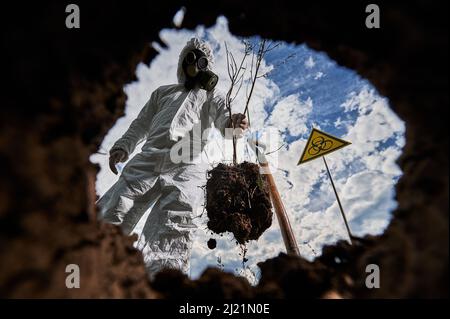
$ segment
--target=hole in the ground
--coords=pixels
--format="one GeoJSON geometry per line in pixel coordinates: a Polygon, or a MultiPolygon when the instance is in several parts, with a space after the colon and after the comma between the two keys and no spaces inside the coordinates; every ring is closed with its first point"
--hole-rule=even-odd
{"type": "MultiPolygon", "coordinates": [[[[395,163],[404,144],[404,124],[391,110],[387,99],[379,95],[371,84],[351,70],[339,66],[324,54],[314,51],[303,45],[293,45],[281,41],[280,46],[266,54],[262,67],[269,72],[267,77],[258,79],[250,107],[252,130],[273,127],[280,132],[284,146],[271,155],[278,163],[275,178],[290,218],[302,256],[311,259],[320,254],[322,246],[347,238],[344,224],[322,161],[318,160],[296,166],[311,129],[315,127],[351,142],[350,146],[326,156],[352,231],[357,236],[382,233],[390,221],[392,211],[396,206],[394,186],[402,172],[395,163]]],[[[163,48],[155,43],[154,48],[160,52],[149,65],[140,64],[136,71],[138,81],[128,84],[124,89],[128,97],[124,117],[120,118],[105,137],[98,154],[92,155],[91,161],[100,165],[101,169],[97,177],[96,188],[98,195],[103,195],[118,179],[109,169],[107,153],[112,145],[128,128],[150,96],[153,90],[160,86],[177,82],[176,73],[179,52],[190,38],[197,37],[208,41],[213,49],[216,61],[214,70],[220,77],[218,88],[227,91],[229,84],[226,65],[225,43],[236,56],[242,54],[244,47],[240,38],[233,35],[228,30],[226,18],[220,17],[212,28],[198,27],[195,31],[170,29],[162,30],[160,36],[168,48],[163,48]]],[[[196,214],[202,216],[196,219],[199,228],[195,236],[191,261],[191,278],[197,278],[207,266],[220,266],[225,270],[243,275],[255,283],[259,275],[256,263],[275,256],[285,250],[276,220],[258,241],[251,241],[248,246],[246,267],[242,267],[241,251],[230,235],[215,236],[206,230],[206,215],[200,207],[196,214]],[[207,243],[211,236],[217,240],[217,247],[213,250],[209,249],[207,243]]],[[[222,144],[215,142],[221,137],[213,132],[208,149],[210,153],[208,160],[212,164],[220,160],[222,144]]],[[[148,215],[149,209],[139,221],[134,231],[139,234],[148,215]]],[[[244,99],[237,97],[234,111],[243,110],[244,99]]],[[[229,154],[230,144],[225,145],[225,160],[230,160],[229,154]]],[[[249,41],[256,43],[261,39],[252,36],[249,41]]],[[[140,151],[138,146],[134,154],[140,151]]],[[[245,95],[245,89],[240,94],[245,95]]]]}

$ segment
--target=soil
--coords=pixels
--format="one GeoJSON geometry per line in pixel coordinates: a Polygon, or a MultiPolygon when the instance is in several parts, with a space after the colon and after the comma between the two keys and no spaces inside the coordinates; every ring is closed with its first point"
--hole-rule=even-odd
{"type": "Polygon", "coordinates": [[[363,291],[367,290],[365,284],[366,272],[361,270],[361,265],[352,262],[356,259],[361,257],[367,249],[371,248],[376,243],[376,237],[368,236],[362,239],[355,239],[352,246],[346,241],[340,241],[334,245],[324,246],[322,255],[313,261],[309,261],[300,257],[280,253],[277,257],[258,263],[261,273],[261,278],[257,286],[251,286],[245,278],[238,277],[232,280],[229,273],[224,273],[215,268],[207,268],[198,280],[191,280],[185,275],[178,271],[172,270],[165,270],[159,273],[152,284],[152,288],[166,298],[179,298],[183,296],[189,296],[193,298],[201,298],[212,294],[219,298],[225,297],[230,298],[287,298],[291,299],[298,298],[349,298],[356,295],[363,295],[363,291]]]}
{"type": "Polygon", "coordinates": [[[237,165],[228,165],[221,163],[208,172],[208,180],[206,186],[206,209],[209,220],[207,224],[208,228],[215,233],[220,234],[228,231],[234,234],[236,241],[240,244],[244,244],[250,240],[257,240],[267,228],[271,227],[273,211],[270,199],[270,195],[265,177],[259,173],[259,165],[252,163],[244,162],[237,165]]]}
{"type": "Polygon", "coordinates": [[[152,288],[156,290],[162,298],[177,299],[184,299],[188,296],[193,299],[204,299],[206,295],[208,299],[250,298],[254,296],[254,290],[245,278],[237,277],[230,273],[224,272],[216,268],[207,268],[197,280],[193,281],[186,275],[177,270],[171,269],[165,269],[158,273],[152,283],[152,288]]]}

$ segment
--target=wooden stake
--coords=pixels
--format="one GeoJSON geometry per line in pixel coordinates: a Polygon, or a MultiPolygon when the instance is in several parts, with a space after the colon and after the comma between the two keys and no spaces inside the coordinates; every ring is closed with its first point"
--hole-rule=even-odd
{"type": "Polygon", "coordinates": [[[293,232],[288,218],[286,210],[282,202],[282,200],[275,183],[275,181],[272,175],[269,171],[268,163],[267,162],[259,164],[267,170],[267,173],[263,175],[265,175],[270,188],[271,197],[282,235],[282,236],[286,249],[288,255],[293,255],[300,256],[299,249],[293,232]]]}

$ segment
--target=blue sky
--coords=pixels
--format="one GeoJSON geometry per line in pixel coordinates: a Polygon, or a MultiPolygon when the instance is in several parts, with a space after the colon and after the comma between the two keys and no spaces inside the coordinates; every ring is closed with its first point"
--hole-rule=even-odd
{"type": "MultiPolygon", "coordinates": [[[[281,42],[279,47],[268,53],[261,70],[270,71],[269,77],[258,79],[250,107],[253,131],[271,129],[277,131],[284,146],[268,159],[278,164],[274,169],[274,176],[286,207],[302,254],[305,258],[312,259],[321,252],[322,246],[347,237],[334,195],[322,161],[317,160],[296,166],[312,126],[351,142],[351,145],[327,156],[327,160],[331,170],[352,230],[355,235],[380,234],[389,223],[392,210],[396,207],[394,186],[402,172],[395,163],[404,144],[405,125],[391,110],[387,99],[379,95],[371,84],[351,70],[339,66],[322,53],[311,50],[305,45],[297,45],[281,42]],[[290,55],[294,56],[283,64],[279,63],[290,55]]],[[[159,86],[176,82],[176,67],[180,50],[191,37],[196,36],[209,41],[216,55],[215,71],[220,77],[218,87],[224,91],[228,88],[224,42],[238,59],[243,50],[242,40],[229,32],[226,17],[219,17],[216,24],[210,28],[198,27],[194,30],[163,29],[160,34],[161,39],[167,44],[167,48],[152,44],[159,54],[149,65],[140,64],[136,71],[138,80],[127,85],[124,89],[128,97],[125,114],[107,134],[100,149],[104,153],[124,133],[154,90],[159,86]]],[[[205,215],[198,219],[199,229],[196,234],[191,261],[191,276],[196,279],[207,266],[217,266],[218,256],[226,270],[244,275],[252,282],[256,282],[259,273],[256,263],[279,254],[284,248],[277,222],[275,218],[272,227],[265,232],[259,240],[248,244],[246,269],[242,268],[240,251],[229,234],[222,237],[211,235],[205,228],[206,220],[205,215]],[[215,250],[209,250],[205,244],[210,237],[217,238],[218,246],[215,250]]],[[[118,178],[109,171],[107,156],[95,153],[90,160],[100,165],[101,169],[97,177],[97,194],[102,195],[118,178]]],[[[211,144],[206,150],[215,160],[211,166],[224,159],[218,158],[217,147],[221,147],[220,135],[213,135],[211,144]]],[[[233,108],[237,112],[243,109],[245,92],[241,92],[233,108]]],[[[245,152],[245,145],[240,145],[240,160],[249,160],[245,152]]],[[[229,156],[230,145],[225,144],[225,158],[229,156]]],[[[260,40],[255,36],[251,41],[260,40]]]]}

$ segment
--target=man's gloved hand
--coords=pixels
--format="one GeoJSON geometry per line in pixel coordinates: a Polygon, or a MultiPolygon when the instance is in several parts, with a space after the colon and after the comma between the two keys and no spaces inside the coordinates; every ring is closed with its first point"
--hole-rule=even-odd
{"type": "Polygon", "coordinates": [[[117,169],[115,165],[120,162],[124,162],[127,160],[128,156],[128,155],[124,150],[120,149],[114,149],[110,154],[109,161],[109,165],[112,172],[117,175],[118,173],[117,169]]]}
{"type": "Polygon", "coordinates": [[[245,115],[241,113],[236,113],[231,116],[232,123],[233,124],[229,123],[228,127],[234,127],[233,134],[234,137],[241,138],[243,135],[243,131],[245,131],[248,127],[248,120],[247,120],[245,115]]]}
{"type": "Polygon", "coordinates": [[[246,130],[248,127],[248,120],[247,120],[245,115],[241,113],[235,113],[237,114],[232,114],[231,119],[232,117],[232,121],[234,128],[239,128],[243,130],[246,130]]]}

